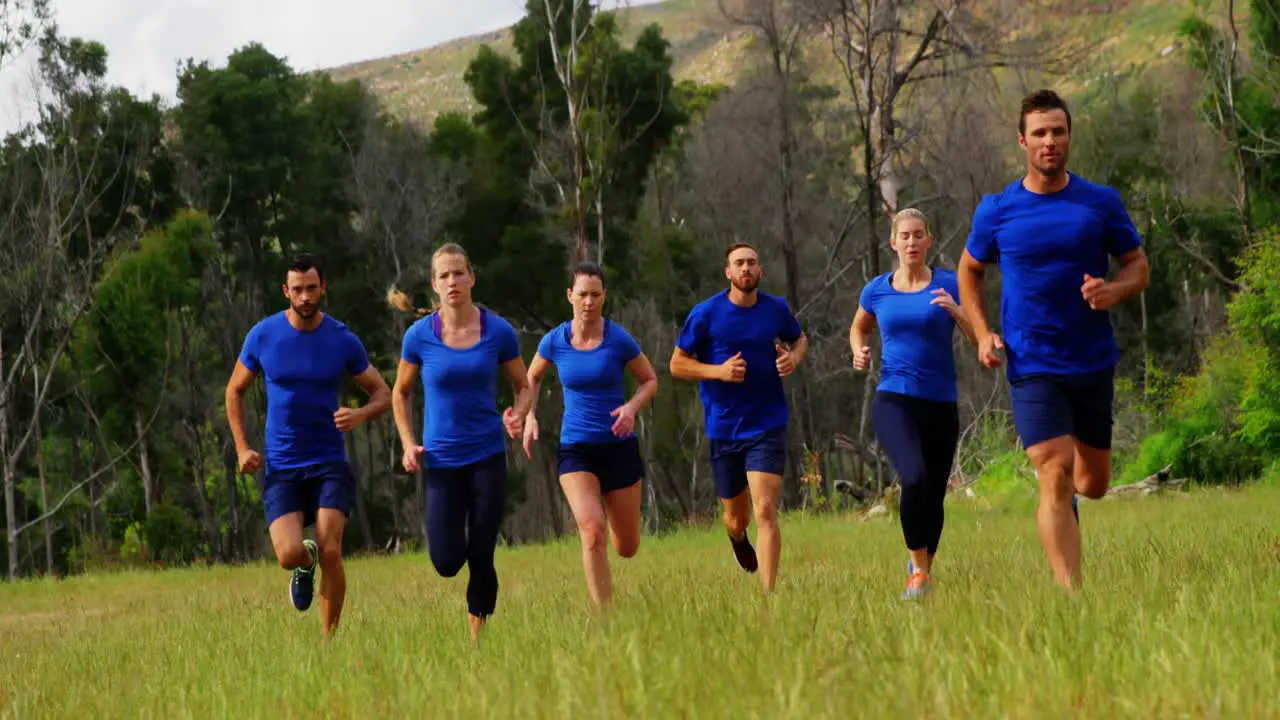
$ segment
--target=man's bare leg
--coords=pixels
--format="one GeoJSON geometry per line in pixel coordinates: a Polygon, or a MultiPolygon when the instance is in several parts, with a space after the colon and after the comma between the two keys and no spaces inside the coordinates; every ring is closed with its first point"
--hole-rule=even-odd
{"type": "Polygon", "coordinates": [[[269,528],[270,537],[275,554],[282,569],[289,570],[308,567],[313,561],[304,544],[303,527],[303,515],[300,511],[283,515],[272,522],[269,528]]]}
{"type": "Polygon", "coordinates": [[[778,571],[782,542],[777,520],[777,500],[782,482],[782,476],[761,472],[749,471],[747,475],[757,527],[757,540],[761,583],[766,592],[771,592],[774,588],[778,571]]]}
{"type": "Polygon", "coordinates": [[[755,551],[747,537],[747,531],[750,521],[750,499],[746,486],[737,495],[730,499],[722,499],[723,511],[723,522],[732,545],[737,562],[747,573],[755,573],[759,567],[755,551]]]}
{"type": "Polygon", "coordinates": [[[283,569],[292,571],[289,589],[290,600],[295,609],[301,612],[309,609],[313,601],[315,574],[319,554],[316,543],[303,537],[303,514],[299,512],[291,512],[276,518],[269,527],[269,532],[275,554],[280,565],[283,569]]]}
{"type": "Polygon", "coordinates": [[[317,513],[316,530],[320,559],[321,580],[320,585],[321,615],[326,641],[338,627],[345,598],[346,585],[345,580],[345,572],[342,559],[342,540],[345,524],[345,517],[341,511],[330,508],[320,508],[317,513]]]}
{"type": "Polygon", "coordinates": [[[1037,519],[1041,541],[1051,568],[1059,585],[1067,589],[1078,587],[1081,582],[1080,559],[1081,555],[1079,527],[1072,514],[1072,500],[1074,493],[1074,470],[1075,448],[1071,436],[1062,436],[1027,447],[1027,454],[1036,469],[1039,485],[1039,504],[1037,519]]]}
{"type": "Polygon", "coordinates": [[[1074,471],[1073,482],[1076,493],[1091,499],[1100,499],[1105,496],[1109,488],[1111,468],[1111,453],[1109,449],[1094,448],[1084,444],[1077,440],[1074,444],[1074,471]]]}

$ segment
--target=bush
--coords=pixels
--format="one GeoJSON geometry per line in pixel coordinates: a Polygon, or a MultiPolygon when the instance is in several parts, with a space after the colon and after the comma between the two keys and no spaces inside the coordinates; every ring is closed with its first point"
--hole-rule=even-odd
{"type": "Polygon", "coordinates": [[[201,551],[200,527],[194,518],[183,508],[171,505],[158,505],[153,507],[150,515],[142,526],[142,536],[148,559],[167,565],[184,565],[193,561],[201,551]]]}
{"type": "Polygon", "coordinates": [[[961,473],[967,477],[976,476],[975,485],[978,492],[985,495],[996,495],[1034,491],[1038,488],[1034,470],[1019,441],[1008,413],[988,412],[979,417],[973,434],[960,449],[958,467],[961,473]]]}
{"type": "Polygon", "coordinates": [[[1280,234],[1273,233],[1269,239],[1263,239],[1242,257],[1240,279],[1244,287],[1230,302],[1229,328],[1205,349],[1198,374],[1184,379],[1165,409],[1163,428],[1143,441],[1134,460],[1123,470],[1121,482],[1135,482],[1169,464],[1174,475],[1205,484],[1233,484],[1258,479],[1264,469],[1280,460],[1280,234]]]}
{"type": "Polygon", "coordinates": [[[119,554],[121,561],[127,565],[137,565],[145,561],[146,556],[144,544],[142,540],[142,523],[134,522],[126,528],[123,541],[120,546],[119,554]]]}

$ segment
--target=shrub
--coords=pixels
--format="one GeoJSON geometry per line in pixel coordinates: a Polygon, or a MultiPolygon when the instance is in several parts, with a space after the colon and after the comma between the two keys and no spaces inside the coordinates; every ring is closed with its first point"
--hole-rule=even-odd
{"type": "Polygon", "coordinates": [[[1229,328],[1205,348],[1198,374],[1184,379],[1165,409],[1163,428],[1143,441],[1134,460],[1123,471],[1121,482],[1135,482],[1169,464],[1173,474],[1204,484],[1238,483],[1257,479],[1264,469],[1280,459],[1280,233],[1272,232],[1240,258],[1240,280],[1243,286],[1229,304],[1229,328]]]}

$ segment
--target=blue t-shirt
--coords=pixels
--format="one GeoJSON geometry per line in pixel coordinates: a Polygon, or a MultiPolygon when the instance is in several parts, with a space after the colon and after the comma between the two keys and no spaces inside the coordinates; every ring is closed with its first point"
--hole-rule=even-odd
{"type": "Polygon", "coordinates": [[[860,300],[861,307],[876,318],[882,339],[882,367],[878,389],[938,402],[956,402],[957,396],[955,364],[951,344],[956,321],[943,307],[933,304],[935,289],[945,289],[959,305],[959,293],[955,273],[934,267],[931,280],[926,288],[915,292],[905,292],[895,289],[892,284],[893,272],[874,277],[863,289],[860,300]]]}
{"type": "Polygon", "coordinates": [[[566,322],[544,335],[536,353],[555,365],[564,389],[564,408],[560,436],[562,447],[576,443],[600,443],[622,440],[610,430],[616,419],[609,414],[625,402],[625,379],[626,365],[642,353],[639,345],[623,327],[605,319],[603,338],[598,346],[589,350],[574,349],[571,342],[572,322],[566,322]]]}
{"type": "Polygon", "coordinates": [[[1027,190],[1020,179],[1009,184],[1001,193],[984,196],[975,212],[966,250],[979,262],[999,264],[1002,276],[1001,333],[1007,351],[1009,380],[1040,373],[1079,374],[1115,367],[1120,355],[1108,312],[1092,310],[1081,294],[1085,274],[1104,279],[1109,269],[1109,256],[1119,256],[1138,248],[1142,242],[1116,190],[1070,174],[1068,186],[1056,193],[1041,195],[1027,190]]]}
{"type": "Polygon", "coordinates": [[[506,451],[506,434],[497,405],[499,366],[520,356],[518,336],[513,328],[504,318],[481,308],[481,339],[466,349],[457,349],[447,346],[436,332],[437,313],[432,313],[418,320],[407,330],[402,343],[402,359],[419,366],[425,396],[422,443],[427,466],[443,468],[461,467],[506,451]]]}
{"type": "Polygon", "coordinates": [[[339,395],[344,377],[361,374],[370,364],[363,343],[345,325],[325,314],[315,330],[299,331],[290,324],[284,310],[258,322],[246,335],[238,360],[250,371],[262,374],[267,400],[264,457],[267,474],[346,459],[343,437],[335,425],[334,414],[339,406],[339,395]]]}
{"type": "Polygon", "coordinates": [[[746,363],[744,382],[739,383],[708,380],[699,381],[700,396],[704,406],[705,428],[708,438],[715,440],[737,440],[751,437],[788,425],[788,408],[781,379],[776,368],[776,341],[793,342],[801,336],[802,331],[798,321],[782,298],[757,290],[757,302],[748,308],[733,304],[725,290],[696,305],[691,311],[678,337],[676,346],[702,363],[719,365],[740,351],[746,363]]]}

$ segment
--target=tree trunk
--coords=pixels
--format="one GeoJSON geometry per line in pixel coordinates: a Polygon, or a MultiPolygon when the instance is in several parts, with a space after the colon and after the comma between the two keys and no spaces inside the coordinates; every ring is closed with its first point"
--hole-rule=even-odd
{"type": "Polygon", "coordinates": [[[602,267],[604,266],[605,244],[605,218],[603,204],[603,185],[601,185],[601,189],[597,191],[597,195],[595,204],[597,231],[597,255],[594,261],[602,267]]]}
{"type": "MultiPolygon", "coordinates": [[[[1144,398],[1150,396],[1150,375],[1151,362],[1149,351],[1148,316],[1145,291],[1139,294],[1139,301],[1141,317],[1141,348],[1143,360],[1143,390],[1144,398]]],[[[1151,214],[1147,213],[1147,217],[1145,238],[1149,244],[1152,235],[1152,223],[1151,214]]]]}
{"type": "Polygon", "coordinates": [[[138,439],[140,472],[143,480],[145,513],[149,519],[155,496],[154,480],[149,460],[149,453],[145,429],[142,416],[139,410],[135,409],[134,414],[134,429],[138,439]]]}
{"type": "MultiPolygon", "coordinates": [[[[374,431],[372,425],[364,425],[364,432],[366,451],[367,471],[362,490],[357,480],[357,495],[364,503],[374,495],[375,478],[380,474],[375,471],[378,467],[374,450],[374,431]]],[[[368,509],[366,504],[364,510],[363,528],[370,548],[375,548],[377,543],[372,532],[372,527],[368,515],[368,509]]]]}
{"type": "Polygon", "coordinates": [[[9,456],[9,412],[11,407],[8,384],[5,380],[5,370],[3,344],[3,332],[0,330],[0,461],[3,465],[3,477],[8,556],[8,576],[11,582],[16,579],[18,571],[17,530],[15,487],[16,479],[15,459],[9,456]]]}
{"type": "Polygon", "coordinates": [[[1251,198],[1248,175],[1235,100],[1235,80],[1236,62],[1239,46],[1239,35],[1234,12],[1235,0],[1228,0],[1228,16],[1231,33],[1228,67],[1224,69],[1225,83],[1225,92],[1227,104],[1228,132],[1237,167],[1238,209],[1239,217],[1246,245],[1252,245],[1252,223],[1251,198]]]}
{"type": "MultiPolygon", "coordinates": [[[[87,491],[90,499],[89,510],[89,517],[90,547],[96,552],[98,548],[98,534],[95,501],[95,494],[96,480],[90,480],[87,491]]],[[[81,451],[80,438],[78,434],[73,433],[70,439],[71,446],[70,477],[78,479],[81,472],[81,451]]]]}
{"type": "Polygon", "coordinates": [[[18,571],[17,523],[15,503],[15,476],[16,470],[11,462],[5,461],[4,466],[4,487],[9,566],[9,579],[12,581],[16,579],[18,571]]]}
{"type": "MultiPolygon", "coordinates": [[[[48,512],[49,508],[45,467],[45,457],[43,445],[44,438],[41,425],[41,412],[37,407],[34,419],[37,444],[36,449],[36,457],[41,499],[41,514],[48,512]]],[[[46,573],[52,574],[54,569],[53,560],[53,549],[49,518],[45,517],[42,523],[42,528],[45,542],[46,566],[46,573]]]]}
{"type": "Polygon", "coordinates": [[[240,547],[239,540],[240,535],[237,496],[237,478],[238,474],[237,459],[233,446],[228,439],[222,443],[226,484],[228,512],[228,535],[226,544],[229,558],[233,561],[244,557],[243,548],[240,547]]]}
{"type": "MultiPolygon", "coordinates": [[[[587,220],[587,200],[583,187],[585,176],[585,162],[582,136],[577,126],[578,118],[573,103],[573,97],[570,92],[570,122],[573,150],[574,172],[573,206],[575,247],[575,261],[580,262],[588,258],[589,238],[587,220]]],[[[603,253],[603,246],[599,251],[603,253]]]]}
{"type": "Polygon", "coordinates": [[[200,516],[205,532],[211,558],[223,558],[219,528],[212,506],[206,481],[206,466],[204,454],[204,415],[201,401],[202,396],[195,358],[190,346],[190,324],[184,319],[180,319],[180,326],[182,353],[186,368],[186,383],[189,394],[187,417],[184,422],[191,460],[192,478],[200,516]]]}
{"type": "MultiPolygon", "coordinates": [[[[364,500],[362,496],[361,465],[358,456],[354,432],[346,432],[344,438],[347,460],[354,486],[353,491],[354,512],[358,526],[363,534],[363,546],[367,548],[373,546],[373,541],[364,500]]],[[[342,398],[344,407],[348,394],[344,392],[342,398]]],[[[363,431],[369,432],[367,425],[363,431]]]]}
{"type": "Polygon", "coordinates": [[[544,452],[546,470],[543,474],[546,480],[548,516],[554,539],[562,537],[564,533],[564,523],[560,509],[560,497],[561,491],[558,480],[558,473],[552,453],[544,452]]]}

